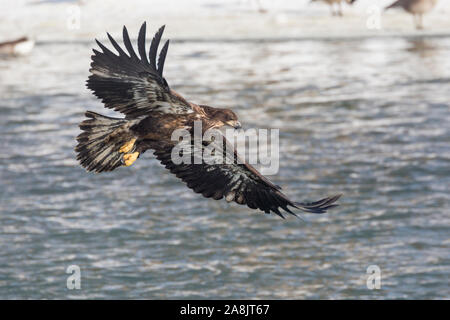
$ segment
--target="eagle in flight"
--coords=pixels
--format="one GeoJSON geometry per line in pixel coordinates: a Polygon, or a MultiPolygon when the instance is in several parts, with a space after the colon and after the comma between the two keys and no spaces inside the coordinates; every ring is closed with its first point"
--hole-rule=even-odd
{"type": "MultiPolygon", "coordinates": [[[[283,218],[282,210],[295,215],[291,208],[319,214],[335,206],[340,195],[325,198],[315,202],[301,203],[291,201],[281,192],[281,188],[271,182],[252,166],[241,159],[235,150],[231,153],[232,161],[217,163],[206,162],[176,163],[172,160],[172,150],[178,142],[170,139],[174,130],[183,128],[193,133],[194,122],[201,121],[203,133],[209,129],[218,129],[224,126],[240,128],[240,124],[236,115],[232,110],[196,104],[188,101],[171,89],[163,74],[164,64],[168,50],[169,40],[165,42],[157,58],[159,44],[164,30],[164,25],[157,32],[151,42],[148,55],[145,47],[146,23],[144,22],[140,29],[137,41],[138,56],[133,48],[127,29],[123,27],[123,41],[126,51],[107,33],[108,37],[117,54],[113,52],[97,40],[96,41],[102,52],[94,49],[87,87],[109,108],[124,114],[125,118],[112,118],[90,111],[85,112],[86,119],[78,125],[83,132],[77,138],[78,144],[75,149],[80,164],[89,171],[100,172],[111,171],[121,166],[130,166],[146,150],[151,149],[158,160],[172,173],[186,183],[188,187],[208,198],[218,200],[224,198],[229,202],[234,202],[268,213],[273,212],[283,218]]],[[[230,153],[223,148],[224,157],[230,157],[230,153]]],[[[201,148],[207,148],[202,142],[201,148]]],[[[223,144],[228,143],[224,137],[223,144]]]]}

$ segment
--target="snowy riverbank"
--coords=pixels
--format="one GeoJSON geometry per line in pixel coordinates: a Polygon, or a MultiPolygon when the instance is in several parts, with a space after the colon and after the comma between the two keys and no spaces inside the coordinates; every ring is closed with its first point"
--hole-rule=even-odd
{"type": "Polygon", "coordinates": [[[266,9],[267,13],[260,13],[255,1],[219,1],[215,0],[165,1],[161,0],[103,1],[98,0],[82,1],[10,1],[2,0],[2,9],[0,13],[0,41],[26,35],[30,36],[39,41],[57,41],[90,40],[95,37],[104,38],[106,31],[116,34],[121,33],[121,25],[127,25],[134,34],[142,22],[147,21],[150,30],[155,29],[163,24],[167,24],[166,36],[175,39],[239,39],[306,38],[376,37],[389,36],[415,36],[424,35],[443,36],[450,35],[450,0],[441,0],[433,11],[425,17],[426,30],[418,31],[413,28],[412,17],[401,10],[394,10],[385,13],[380,10],[392,0],[373,1],[361,0],[353,6],[344,6],[344,17],[331,17],[328,6],[321,3],[309,4],[309,0],[261,1],[262,6],[266,9]]]}

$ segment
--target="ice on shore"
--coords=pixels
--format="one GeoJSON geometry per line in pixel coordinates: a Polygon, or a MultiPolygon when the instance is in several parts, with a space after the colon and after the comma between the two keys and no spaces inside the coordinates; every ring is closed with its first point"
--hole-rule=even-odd
{"type": "Polygon", "coordinates": [[[40,1],[18,0],[14,1],[0,0],[0,42],[25,35],[30,36],[40,41],[81,41],[105,37],[105,31],[120,35],[122,25],[127,25],[134,35],[143,21],[147,21],[150,31],[164,24],[168,26],[165,36],[175,39],[208,39],[212,40],[235,39],[263,39],[363,37],[381,36],[450,35],[450,0],[440,0],[434,10],[425,17],[426,30],[418,31],[414,29],[411,16],[400,9],[384,12],[381,10],[393,0],[360,0],[352,6],[344,5],[344,17],[332,17],[326,4],[322,3],[309,4],[310,0],[260,0],[261,6],[268,12],[260,13],[258,9],[258,1],[246,0],[225,1],[213,0],[141,0],[119,1],[106,0],[60,1],[54,0],[40,1]]]}

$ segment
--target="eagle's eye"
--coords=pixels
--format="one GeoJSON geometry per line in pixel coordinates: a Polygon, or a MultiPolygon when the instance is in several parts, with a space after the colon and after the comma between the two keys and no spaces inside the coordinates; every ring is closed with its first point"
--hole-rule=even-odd
{"type": "Polygon", "coordinates": [[[237,120],[237,116],[233,113],[229,112],[231,113],[226,113],[225,116],[225,120],[228,121],[237,120]]]}

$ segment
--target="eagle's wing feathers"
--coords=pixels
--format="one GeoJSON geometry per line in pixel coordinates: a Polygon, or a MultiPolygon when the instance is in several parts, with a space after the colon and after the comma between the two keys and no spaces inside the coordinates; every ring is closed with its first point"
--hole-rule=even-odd
{"type": "Polygon", "coordinates": [[[162,47],[157,65],[156,60],[159,43],[164,30],[164,26],[159,29],[152,41],[147,59],[145,46],[146,24],[144,23],[140,29],[137,42],[139,57],[134,50],[126,27],[123,28],[123,40],[126,51],[119,45],[108,32],[108,38],[118,54],[114,53],[101,43],[96,41],[103,52],[94,49],[89,78],[86,86],[93,91],[96,96],[102,100],[106,107],[124,113],[127,118],[135,118],[153,112],[184,114],[193,112],[189,103],[179,95],[172,92],[162,74],[169,41],[162,47]]]}
{"type": "Polygon", "coordinates": [[[204,197],[218,200],[224,198],[229,202],[233,201],[239,204],[246,205],[253,209],[259,209],[267,213],[273,212],[283,218],[282,209],[290,214],[296,215],[291,209],[300,209],[307,212],[316,213],[323,213],[328,209],[335,206],[335,202],[340,196],[329,197],[313,203],[299,203],[291,201],[280,191],[280,187],[276,186],[254,168],[246,162],[242,163],[237,161],[237,154],[235,149],[231,152],[227,151],[225,146],[229,143],[223,138],[224,143],[222,147],[216,146],[216,151],[223,160],[219,163],[212,161],[206,161],[204,156],[196,163],[195,158],[202,155],[206,146],[202,144],[202,151],[196,155],[194,145],[190,144],[191,164],[182,163],[178,164],[174,163],[172,157],[172,150],[174,146],[172,143],[160,143],[151,146],[157,159],[169,170],[184,182],[196,193],[201,193],[204,197]],[[231,157],[233,161],[226,162],[231,157]]]}

